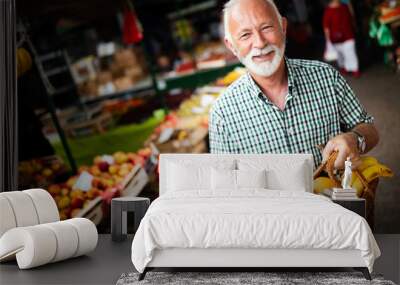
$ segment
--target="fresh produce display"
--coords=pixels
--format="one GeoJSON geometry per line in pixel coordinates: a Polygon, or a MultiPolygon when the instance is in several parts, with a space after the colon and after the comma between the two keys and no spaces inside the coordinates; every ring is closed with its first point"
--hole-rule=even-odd
{"type": "Polygon", "coordinates": [[[111,63],[105,61],[101,64],[98,64],[101,59],[93,56],[83,58],[79,60],[72,65],[72,70],[76,84],[78,85],[78,93],[82,96],[88,98],[99,96],[112,94],[116,92],[122,92],[132,88],[147,76],[147,69],[143,52],[140,47],[131,47],[129,48],[122,48],[117,50],[113,50],[111,63]]]}
{"type": "Polygon", "coordinates": [[[19,188],[24,189],[35,187],[46,187],[50,184],[58,181],[65,178],[67,171],[66,167],[63,161],[57,156],[49,156],[20,162],[18,167],[19,173],[19,188]]]}
{"type": "Polygon", "coordinates": [[[237,67],[239,68],[235,68],[234,70],[230,72],[224,77],[216,81],[217,85],[222,86],[227,86],[234,82],[237,79],[242,75],[245,74],[246,70],[247,69],[243,68],[237,67]]]}
{"type": "Polygon", "coordinates": [[[181,103],[181,104],[177,112],[178,116],[182,117],[193,116],[191,115],[202,114],[208,114],[213,102],[217,99],[220,94],[221,93],[214,93],[208,94],[204,93],[202,94],[195,94],[193,95],[188,99],[181,103]]]}
{"type": "Polygon", "coordinates": [[[119,99],[109,100],[104,102],[103,105],[103,110],[113,114],[114,115],[120,115],[125,113],[131,108],[136,108],[145,104],[145,100],[138,98],[132,98],[134,99],[123,100],[119,99]]]}
{"type": "MultiPolygon", "coordinates": [[[[377,159],[371,156],[362,156],[361,159],[362,162],[358,169],[368,183],[371,183],[375,179],[381,177],[392,177],[393,173],[390,168],[380,163],[379,163],[377,159]]],[[[314,193],[321,193],[325,189],[334,187],[334,183],[330,178],[326,177],[319,177],[314,180],[314,193]]],[[[365,187],[361,182],[359,177],[353,171],[352,177],[351,186],[356,189],[358,197],[362,197],[365,187]]]]}
{"type": "Polygon", "coordinates": [[[245,73],[245,69],[238,67],[232,71],[222,78],[216,81],[216,86],[206,86],[202,88],[197,89],[189,99],[183,101],[180,105],[177,111],[177,115],[180,117],[187,117],[197,115],[208,115],[210,109],[212,105],[219,96],[225,91],[226,87],[236,80],[245,73]]]}
{"type": "Polygon", "coordinates": [[[117,152],[112,155],[95,156],[92,166],[81,166],[77,175],[70,177],[65,183],[53,184],[48,187],[48,192],[52,195],[55,200],[59,210],[61,219],[65,219],[76,216],[81,210],[87,206],[90,201],[99,196],[105,198],[118,196],[123,189],[123,182],[135,165],[141,165],[143,168],[152,151],[148,148],[143,148],[136,153],[128,152],[117,152]]]}

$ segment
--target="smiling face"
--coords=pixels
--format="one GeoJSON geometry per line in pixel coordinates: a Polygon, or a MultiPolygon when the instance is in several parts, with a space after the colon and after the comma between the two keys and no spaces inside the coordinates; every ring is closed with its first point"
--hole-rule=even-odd
{"type": "Polygon", "coordinates": [[[227,46],[250,71],[260,76],[268,77],[275,73],[282,63],[285,48],[286,20],[284,17],[281,23],[278,15],[272,5],[265,0],[241,0],[230,8],[227,14],[226,23],[230,36],[225,37],[225,42],[227,46]]]}

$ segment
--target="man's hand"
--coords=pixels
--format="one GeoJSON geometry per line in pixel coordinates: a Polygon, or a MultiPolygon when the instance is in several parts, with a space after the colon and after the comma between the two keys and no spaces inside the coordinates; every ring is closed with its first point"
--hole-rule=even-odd
{"type": "Polygon", "coordinates": [[[322,151],[323,161],[324,163],[328,159],[329,155],[334,151],[338,151],[338,156],[334,164],[334,169],[344,169],[344,163],[349,156],[353,164],[352,165],[353,169],[357,168],[361,162],[358,149],[357,142],[357,138],[355,134],[351,133],[344,133],[336,136],[329,140],[322,151]]]}

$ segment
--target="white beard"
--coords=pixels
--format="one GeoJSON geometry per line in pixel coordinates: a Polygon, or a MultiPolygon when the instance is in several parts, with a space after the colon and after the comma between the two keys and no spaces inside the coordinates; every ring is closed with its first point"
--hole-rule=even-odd
{"type": "Polygon", "coordinates": [[[269,45],[262,49],[254,48],[244,57],[240,57],[237,52],[238,58],[246,68],[250,70],[251,72],[264,77],[268,77],[275,73],[279,67],[282,59],[284,55],[285,46],[281,49],[275,45],[269,45]],[[254,56],[264,55],[269,53],[275,51],[274,56],[272,60],[259,63],[254,62],[252,58],[254,56]]]}

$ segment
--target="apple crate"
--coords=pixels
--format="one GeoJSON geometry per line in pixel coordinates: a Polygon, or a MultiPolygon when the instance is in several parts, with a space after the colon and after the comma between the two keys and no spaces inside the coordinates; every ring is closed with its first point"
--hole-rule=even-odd
{"type": "Polygon", "coordinates": [[[122,183],[122,187],[121,196],[138,196],[143,189],[149,181],[149,178],[147,173],[143,167],[139,165],[135,165],[128,175],[127,175],[122,183]]]}
{"type": "Polygon", "coordinates": [[[24,189],[39,187],[40,188],[47,188],[51,184],[56,183],[65,179],[68,175],[68,171],[66,166],[63,160],[57,155],[43,156],[45,157],[36,158],[19,162],[18,169],[18,173],[19,177],[18,180],[19,188],[24,189]]]}
{"type": "Polygon", "coordinates": [[[83,217],[89,219],[97,225],[101,222],[103,218],[109,214],[109,209],[111,202],[111,198],[119,195],[124,196],[135,196],[139,195],[148,182],[149,180],[147,173],[140,165],[135,165],[129,173],[122,182],[120,191],[116,191],[109,196],[103,195],[99,196],[94,199],[84,208],[78,213],[76,217],[83,217]]]}

